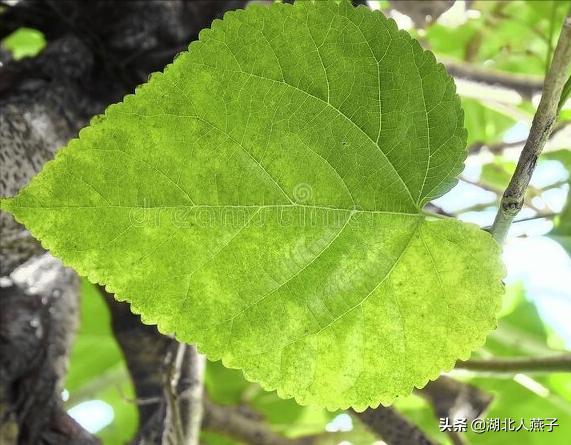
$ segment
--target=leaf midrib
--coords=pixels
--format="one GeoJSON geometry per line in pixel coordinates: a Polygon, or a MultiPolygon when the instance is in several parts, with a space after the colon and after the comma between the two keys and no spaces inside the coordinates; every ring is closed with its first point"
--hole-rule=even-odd
{"type": "MultiPolygon", "coordinates": [[[[319,97],[314,95],[311,93],[285,81],[270,78],[253,73],[249,73],[242,70],[233,71],[233,72],[271,82],[284,85],[304,94],[324,104],[325,107],[334,110],[340,116],[354,127],[369,140],[382,156],[386,163],[391,167],[409,198],[412,205],[416,207],[418,203],[413,197],[411,191],[399,172],[378,144],[373,140],[371,136],[339,109],[330,103],[319,97]]],[[[201,65],[211,69],[213,68],[205,64],[196,63],[197,65],[201,65]]],[[[199,116],[187,116],[190,117],[194,117],[204,119],[199,116]]]]}
{"type": "MultiPolygon", "coordinates": [[[[392,274],[410,247],[416,235],[421,231],[423,224],[422,219],[414,228],[411,232],[410,236],[400,253],[390,268],[375,285],[372,290],[365,295],[361,300],[346,310],[326,325],[313,332],[307,332],[300,336],[290,341],[286,344],[277,348],[282,351],[293,344],[297,343],[310,336],[318,336],[342,319],[354,310],[362,306],[368,299],[392,274]]],[[[207,327],[202,330],[207,331],[213,328],[232,321],[245,310],[254,306],[261,300],[258,300],[254,305],[250,305],[246,308],[240,311],[232,317],[207,327]]],[[[271,349],[251,354],[249,356],[256,356],[266,354],[276,349],[272,347],[271,349]]],[[[403,331],[404,333],[404,326],[402,326],[403,331]]]]}
{"type": "Polygon", "coordinates": [[[91,206],[72,206],[68,205],[62,206],[32,206],[12,205],[14,198],[8,198],[0,200],[0,208],[9,210],[14,209],[54,210],[79,209],[129,209],[152,210],[175,209],[210,209],[214,210],[225,209],[267,209],[271,208],[280,209],[291,209],[302,208],[314,210],[349,212],[356,214],[386,214],[418,217],[423,215],[420,211],[414,213],[406,212],[345,208],[341,208],[315,205],[293,204],[257,205],[236,205],[232,204],[224,205],[210,205],[206,204],[202,205],[175,205],[143,206],[113,205],[91,206]]]}

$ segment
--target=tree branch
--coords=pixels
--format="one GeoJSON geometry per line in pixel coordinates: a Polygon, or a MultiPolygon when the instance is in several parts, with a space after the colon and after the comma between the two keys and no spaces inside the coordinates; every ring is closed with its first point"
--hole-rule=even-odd
{"type": "MultiPolygon", "coordinates": [[[[512,142],[500,142],[488,145],[482,142],[476,142],[468,147],[469,154],[476,154],[482,151],[483,148],[485,148],[490,152],[494,154],[500,154],[507,149],[521,146],[525,144],[526,139],[516,141],[512,142]]],[[[554,126],[551,132],[550,138],[553,138],[556,134],[565,129],[571,124],[569,121],[564,121],[559,123],[554,126]]]]}
{"type": "Polygon", "coordinates": [[[388,445],[408,445],[412,444],[419,445],[435,445],[435,442],[431,441],[424,433],[401,414],[391,407],[386,407],[380,406],[374,409],[369,408],[361,413],[354,413],[371,431],[377,433],[388,445]]]}
{"type": "Polygon", "coordinates": [[[184,445],[186,441],[181,419],[181,411],[178,402],[177,388],[179,383],[181,373],[181,369],[186,348],[185,344],[173,342],[166,354],[165,359],[164,384],[163,382],[166,405],[166,413],[164,417],[164,423],[161,444],[184,445]]]}
{"type": "MultiPolygon", "coordinates": [[[[493,396],[468,383],[461,382],[446,376],[440,376],[437,380],[430,382],[422,389],[415,392],[428,401],[429,401],[433,408],[434,414],[437,419],[444,418],[454,419],[460,417],[465,418],[470,421],[482,415],[493,400],[493,396]]],[[[465,443],[463,436],[453,431],[446,432],[454,445],[460,445],[465,443]]]]}
{"type": "Polygon", "coordinates": [[[61,396],[69,352],[77,323],[77,311],[78,283],[77,276],[48,253],[39,258],[33,258],[13,271],[0,287],[0,383],[0,443],[4,445],[54,445],[58,444],[89,445],[99,444],[98,440],[86,431],[65,413],[61,396]]]}
{"type": "Polygon", "coordinates": [[[166,357],[166,380],[164,384],[165,398],[167,402],[162,444],[166,444],[171,442],[175,445],[198,445],[203,415],[203,397],[205,362],[205,357],[197,352],[196,346],[173,342],[171,348],[166,357]],[[182,376],[185,376],[184,382],[182,376]]]}
{"type": "Polygon", "coordinates": [[[204,378],[206,363],[206,359],[204,355],[200,354],[195,345],[186,345],[186,351],[189,356],[190,369],[188,371],[188,383],[183,382],[183,386],[187,389],[179,396],[186,399],[188,406],[188,410],[192,415],[183,420],[187,439],[187,445],[199,445],[199,439],[204,413],[204,378]]]}
{"type": "Polygon", "coordinates": [[[449,74],[454,77],[505,88],[513,90],[517,92],[523,97],[527,99],[531,99],[533,95],[542,91],[542,79],[535,76],[530,76],[506,73],[487,69],[483,69],[473,65],[459,62],[444,58],[438,60],[444,64],[449,74]]]}
{"type": "MultiPolygon", "coordinates": [[[[456,78],[478,83],[488,86],[494,86],[515,91],[521,95],[524,99],[530,99],[536,94],[540,93],[543,85],[542,77],[517,74],[488,69],[484,69],[472,64],[463,62],[445,57],[438,57],[439,62],[443,63],[449,74],[456,78]]],[[[411,17],[417,26],[424,27],[428,15],[431,21],[435,21],[438,17],[452,6],[453,2],[444,0],[440,1],[408,1],[390,0],[391,7],[411,17]]],[[[287,0],[290,4],[292,0],[287,0]]],[[[353,0],[353,4],[358,3],[353,0]]]]}
{"type": "Polygon", "coordinates": [[[536,215],[519,219],[513,221],[513,223],[517,223],[531,221],[539,219],[546,219],[553,218],[559,215],[559,213],[553,212],[540,212],[536,215]]]}
{"type": "Polygon", "coordinates": [[[537,111],[534,117],[530,133],[519,159],[516,169],[506,190],[503,195],[492,229],[493,237],[501,244],[503,243],[513,220],[523,206],[525,192],[528,186],[538,158],[550,134],[557,116],[557,110],[563,88],[568,78],[568,70],[571,64],[571,15],[568,14],[564,21],[561,33],[556,47],[551,65],[545,80],[542,97],[537,111]]]}
{"type": "MultiPolygon", "coordinates": [[[[501,189],[485,183],[480,181],[473,181],[469,179],[464,177],[460,177],[460,180],[465,183],[478,187],[484,190],[496,194],[498,198],[502,193],[501,189]]],[[[530,208],[539,213],[540,209],[534,205],[531,199],[524,195],[523,200],[523,204],[530,208]]],[[[536,193],[537,196],[540,193],[536,193]]]]}
{"type": "Polygon", "coordinates": [[[197,384],[202,386],[202,375],[204,363],[204,357],[197,353],[195,348],[187,345],[182,345],[175,340],[159,333],[155,326],[144,325],[138,316],[132,313],[127,303],[117,302],[114,297],[100,288],[111,311],[113,330],[125,357],[130,375],[134,383],[140,420],[140,428],[135,443],[187,445],[190,441],[192,430],[196,437],[198,430],[197,421],[203,428],[215,431],[253,445],[312,445],[315,438],[289,439],[274,433],[265,423],[247,416],[240,408],[219,406],[198,396],[197,384]],[[167,383],[164,378],[165,366],[169,369],[167,383]],[[176,431],[182,430],[182,439],[176,431]],[[203,419],[200,423],[203,408],[203,419]],[[195,413],[197,408],[200,414],[195,413]]]}
{"type": "Polygon", "coordinates": [[[544,372],[571,372],[571,353],[542,357],[520,357],[506,358],[484,359],[473,359],[466,361],[459,361],[456,365],[456,369],[464,369],[472,371],[481,371],[497,373],[544,372]]]}
{"type": "MultiPolygon", "coordinates": [[[[481,415],[487,408],[493,399],[491,395],[472,385],[458,381],[449,377],[442,376],[435,381],[430,382],[423,388],[415,392],[431,403],[436,417],[464,417],[468,419],[473,419],[481,415]]],[[[396,410],[379,406],[378,408],[370,409],[356,415],[368,428],[379,435],[388,445],[431,444],[435,444],[428,436],[396,410]]],[[[451,440],[456,444],[464,443],[460,435],[451,435],[451,440]]]]}
{"type": "Polygon", "coordinates": [[[224,406],[216,405],[206,399],[204,402],[204,420],[203,429],[214,431],[253,445],[311,445],[315,443],[315,437],[307,437],[296,439],[292,439],[281,436],[275,433],[266,425],[258,420],[252,419],[240,412],[239,408],[228,406],[224,406]]]}

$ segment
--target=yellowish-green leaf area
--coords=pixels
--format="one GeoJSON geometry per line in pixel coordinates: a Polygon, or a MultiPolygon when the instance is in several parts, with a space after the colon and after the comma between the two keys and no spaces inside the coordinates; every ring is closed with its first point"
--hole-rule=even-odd
{"type": "Polygon", "coordinates": [[[216,21],[174,63],[81,132],[16,198],[4,200],[1,206],[14,214],[47,248],[92,281],[102,283],[160,330],[197,345],[209,358],[243,370],[247,378],[302,404],[318,404],[332,409],[386,405],[452,367],[457,359],[466,359],[495,326],[503,273],[498,247],[488,233],[454,220],[429,220],[421,212],[422,205],[453,187],[466,155],[463,116],[452,80],[431,55],[380,13],[346,3],[322,2],[250,7],[216,21]]]}

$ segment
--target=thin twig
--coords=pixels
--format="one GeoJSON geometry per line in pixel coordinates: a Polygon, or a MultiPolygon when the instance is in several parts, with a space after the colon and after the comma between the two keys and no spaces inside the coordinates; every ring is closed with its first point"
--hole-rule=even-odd
{"type": "Polygon", "coordinates": [[[557,355],[542,357],[520,357],[506,358],[484,359],[473,359],[466,361],[459,361],[456,365],[456,369],[462,369],[474,371],[481,371],[497,373],[548,372],[571,372],[571,353],[566,353],[557,355]]]}
{"type": "MultiPolygon", "coordinates": [[[[476,154],[480,152],[485,148],[490,152],[494,154],[501,154],[505,150],[511,148],[519,147],[524,145],[527,139],[521,139],[521,140],[510,142],[500,142],[488,145],[483,142],[476,142],[471,145],[468,149],[470,154],[476,154]]],[[[570,126],[571,122],[567,121],[563,121],[556,124],[551,132],[550,138],[553,138],[556,134],[570,126]]]]}
{"type": "MultiPolygon", "coordinates": [[[[478,181],[473,181],[464,177],[459,178],[464,182],[468,184],[476,186],[484,190],[495,194],[499,196],[503,194],[501,189],[485,183],[478,181]]],[[[533,203],[531,199],[524,195],[523,201],[524,205],[530,208],[537,212],[540,212],[540,209],[536,207],[533,203]]],[[[541,193],[534,189],[534,197],[541,193]]]]}
{"type": "Polygon", "coordinates": [[[461,181],[468,184],[476,186],[486,191],[492,192],[493,193],[497,195],[501,195],[503,191],[499,188],[482,182],[470,180],[470,179],[464,177],[460,177],[461,181]]]}
{"type": "Polygon", "coordinates": [[[494,202],[490,202],[480,203],[468,206],[454,211],[453,214],[454,217],[458,217],[463,214],[473,212],[480,212],[490,210],[491,208],[495,208],[495,200],[494,202]]]}
{"type": "Polygon", "coordinates": [[[567,179],[563,179],[548,185],[542,188],[541,191],[544,192],[548,190],[549,190],[562,187],[569,183],[569,180],[567,179]]]}
{"type": "Polygon", "coordinates": [[[571,64],[571,15],[568,14],[564,21],[560,37],[554,52],[552,63],[545,80],[542,97],[537,111],[533,120],[529,136],[523,149],[515,171],[507,188],[503,195],[492,229],[493,236],[500,244],[504,242],[514,217],[518,214],[524,203],[525,192],[528,186],[538,158],[550,134],[557,116],[557,109],[564,85],[568,78],[568,70],[571,64]]]}
{"type": "Polygon", "coordinates": [[[165,359],[165,366],[166,370],[165,374],[164,395],[167,402],[166,413],[164,420],[164,425],[161,445],[180,444],[184,444],[184,435],[181,418],[181,415],[177,398],[177,389],[181,373],[181,368],[186,347],[184,343],[172,344],[176,351],[171,350],[167,352],[165,359]]]}
{"type": "Polygon", "coordinates": [[[465,79],[486,84],[499,86],[516,91],[522,96],[529,99],[535,94],[541,92],[542,84],[540,77],[506,73],[487,69],[483,69],[473,65],[441,58],[440,60],[445,66],[447,70],[453,77],[465,79]]]}
{"type": "Polygon", "coordinates": [[[292,438],[287,438],[272,431],[267,424],[248,417],[239,411],[239,407],[216,405],[206,399],[204,401],[204,414],[203,429],[213,431],[237,439],[245,443],[255,445],[312,445],[316,443],[316,437],[292,438]]]}
{"type": "Polygon", "coordinates": [[[187,401],[188,407],[187,412],[189,413],[185,429],[186,445],[198,445],[203,415],[204,376],[206,361],[205,356],[199,353],[194,345],[188,345],[187,350],[189,367],[190,367],[188,375],[189,380],[188,387],[180,394],[179,399],[187,401]]]}
{"type": "Polygon", "coordinates": [[[454,217],[455,215],[451,214],[453,213],[448,212],[441,207],[431,202],[426,205],[426,211],[439,215],[450,217],[454,217]]]}
{"type": "Polygon", "coordinates": [[[517,223],[531,221],[539,219],[546,219],[553,218],[559,215],[559,213],[553,212],[548,212],[546,213],[538,213],[537,215],[514,220],[513,223],[517,223]]]}
{"type": "MultiPolygon", "coordinates": [[[[536,215],[519,219],[513,221],[512,224],[537,220],[542,219],[548,219],[553,218],[559,215],[559,213],[553,212],[538,212],[536,215]]],[[[492,226],[485,226],[481,228],[486,231],[491,232],[492,228],[492,226]]]]}

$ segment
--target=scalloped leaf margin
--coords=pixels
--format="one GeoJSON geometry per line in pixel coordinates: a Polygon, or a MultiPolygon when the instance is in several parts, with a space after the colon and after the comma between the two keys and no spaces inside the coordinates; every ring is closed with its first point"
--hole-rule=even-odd
{"type": "Polygon", "coordinates": [[[148,323],[187,342],[195,343],[209,358],[243,370],[247,378],[302,404],[320,404],[330,410],[385,405],[452,368],[457,359],[466,359],[495,326],[504,273],[499,247],[488,234],[467,223],[427,218],[421,210],[425,203],[453,188],[466,156],[463,116],[453,82],[433,56],[381,14],[343,2],[300,2],[292,5],[255,6],[225,14],[167,68],[96,119],[63,149],[18,196],[0,202],[48,249],[93,282],[104,284],[148,323]]]}

